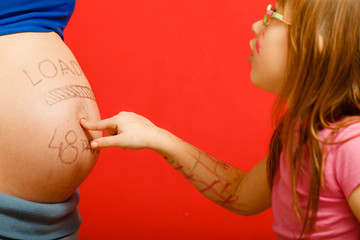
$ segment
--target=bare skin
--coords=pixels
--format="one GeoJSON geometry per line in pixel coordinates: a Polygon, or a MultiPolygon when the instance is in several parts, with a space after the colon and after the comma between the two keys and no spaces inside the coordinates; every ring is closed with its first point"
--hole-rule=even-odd
{"type": "MultiPolygon", "coordinates": [[[[267,156],[263,159],[247,173],[209,155],[178,138],[169,132],[159,128],[145,118],[133,113],[122,112],[114,117],[100,121],[80,120],[83,127],[89,130],[105,131],[107,137],[94,140],[91,145],[94,149],[110,147],[120,147],[126,149],[140,149],[147,148],[159,153],[203,194],[211,200],[229,210],[242,215],[253,215],[271,207],[271,192],[268,185],[266,168],[267,162],[267,156]]],[[[273,18],[272,23],[265,27],[261,20],[253,24],[252,30],[256,37],[249,42],[253,53],[248,59],[252,66],[250,77],[255,85],[269,92],[277,94],[284,78],[287,57],[288,35],[288,25],[273,18]]],[[[355,216],[360,220],[360,186],[350,196],[348,202],[355,216]]],[[[284,14],[283,9],[278,9],[279,14],[284,14]]]]}
{"type": "Polygon", "coordinates": [[[120,147],[126,149],[140,149],[147,148],[159,153],[192,184],[203,194],[209,199],[225,208],[238,214],[247,216],[256,214],[271,207],[271,196],[267,182],[266,175],[266,165],[267,157],[260,161],[251,171],[247,173],[213,157],[196,148],[190,144],[178,138],[169,132],[165,130],[158,128],[147,119],[134,113],[123,112],[111,118],[100,121],[81,121],[82,126],[89,130],[105,131],[107,137],[97,139],[93,141],[91,146],[95,149],[109,147],[120,147]]]}
{"type": "Polygon", "coordinates": [[[98,151],[92,150],[89,145],[90,140],[102,135],[97,132],[85,132],[79,124],[79,119],[85,117],[94,120],[100,119],[98,108],[89,83],[74,56],[59,36],[53,32],[48,33],[23,33],[0,36],[0,159],[0,192],[27,200],[38,202],[60,202],[65,200],[71,195],[90,172],[94,166],[98,157],[98,151]]]}

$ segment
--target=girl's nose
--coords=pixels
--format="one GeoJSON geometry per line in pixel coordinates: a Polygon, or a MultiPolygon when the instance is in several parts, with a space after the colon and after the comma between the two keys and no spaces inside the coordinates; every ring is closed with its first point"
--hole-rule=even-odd
{"type": "Polygon", "coordinates": [[[256,22],[252,25],[251,29],[252,31],[255,35],[259,35],[263,29],[264,28],[263,21],[264,20],[260,20],[256,22]]]}

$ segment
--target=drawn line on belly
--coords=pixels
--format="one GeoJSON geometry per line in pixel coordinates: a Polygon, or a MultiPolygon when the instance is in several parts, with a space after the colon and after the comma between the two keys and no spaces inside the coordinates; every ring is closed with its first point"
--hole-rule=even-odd
{"type": "Polygon", "coordinates": [[[73,98],[85,98],[90,99],[96,102],[94,94],[91,88],[79,85],[69,85],[71,86],[67,86],[59,88],[54,89],[44,94],[45,99],[47,103],[47,104],[51,105],[73,98]]]}

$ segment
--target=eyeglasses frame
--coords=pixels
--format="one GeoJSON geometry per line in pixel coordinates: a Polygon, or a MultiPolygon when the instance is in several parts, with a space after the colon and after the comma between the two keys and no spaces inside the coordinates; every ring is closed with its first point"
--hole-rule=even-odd
{"type": "Polygon", "coordinates": [[[288,25],[291,25],[292,22],[284,17],[284,16],[276,12],[275,8],[270,4],[267,7],[266,11],[264,16],[263,23],[264,26],[268,26],[270,23],[272,18],[274,18],[281,21],[282,22],[288,25]],[[267,18],[271,17],[270,18],[270,19],[267,18]]]}

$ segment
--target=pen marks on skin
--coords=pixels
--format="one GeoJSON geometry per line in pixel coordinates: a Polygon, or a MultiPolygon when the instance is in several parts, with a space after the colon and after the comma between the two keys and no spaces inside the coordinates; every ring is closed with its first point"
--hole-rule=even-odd
{"type": "Polygon", "coordinates": [[[93,140],[87,139],[81,139],[82,147],[82,152],[89,151],[92,153],[96,152],[95,151],[95,149],[92,149],[91,146],[91,141],[93,140]]]}
{"type": "Polygon", "coordinates": [[[231,170],[231,165],[221,161],[204,152],[201,151],[194,147],[193,151],[186,151],[193,160],[193,164],[188,167],[182,165],[178,162],[168,158],[166,155],[162,157],[167,161],[198,189],[202,193],[206,195],[211,194],[217,197],[214,201],[221,205],[226,206],[227,209],[232,209],[237,212],[241,212],[242,206],[247,206],[239,202],[238,196],[233,193],[234,186],[242,176],[237,172],[232,172],[228,178],[223,172],[231,170]],[[207,171],[206,177],[198,173],[207,171]]]}
{"type": "Polygon", "coordinates": [[[198,190],[202,193],[203,193],[211,189],[217,184],[221,183],[221,181],[220,180],[216,180],[214,181],[210,184],[205,187],[204,189],[200,190],[198,190]]]}
{"type": "Polygon", "coordinates": [[[57,141],[57,144],[55,144],[55,139],[57,135],[57,131],[56,129],[48,146],[48,148],[53,149],[57,149],[58,151],[58,156],[61,161],[66,164],[70,164],[74,162],[75,162],[78,157],[79,151],[78,147],[73,145],[76,143],[77,139],[76,133],[72,130],[67,132],[64,139],[57,141]]]}
{"type": "MultiPolygon", "coordinates": [[[[30,71],[23,69],[23,72],[30,81],[33,87],[36,87],[45,80],[51,80],[55,81],[55,79],[60,77],[65,78],[65,77],[74,76],[79,78],[83,77],[83,73],[79,65],[75,60],[65,61],[60,59],[54,60],[45,59],[39,62],[35,71],[30,71]]],[[[60,87],[47,92],[43,95],[47,104],[51,106],[55,104],[71,98],[85,98],[90,99],[96,102],[92,89],[89,87],[78,85],[69,85],[60,87]]]]}
{"type": "Polygon", "coordinates": [[[38,63],[37,70],[32,72],[31,75],[28,70],[23,69],[23,71],[34,87],[44,81],[44,79],[53,79],[60,76],[65,77],[69,75],[71,75],[76,76],[80,78],[84,75],[80,67],[76,61],[72,60],[66,62],[60,59],[55,60],[57,61],[48,60],[50,59],[45,59],[38,63]]]}
{"type": "Polygon", "coordinates": [[[96,102],[94,94],[91,88],[83,86],[77,85],[69,85],[71,86],[67,86],[54,89],[44,94],[44,97],[48,105],[52,106],[53,105],[71,98],[85,98],[90,99],[96,102]]]}
{"type": "Polygon", "coordinates": [[[78,158],[80,154],[88,151],[94,154],[95,150],[90,147],[90,142],[91,144],[92,139],[81,139],[79,140],[77,135],[75,131],[71,130],[67,131],[65,135],[63,136],[55,129],[54,133],[48,145],[48,149],[54,149],[58,151],[58,157],[62,163],[67,164],[71,164],[75,162],[78,158]]]}

